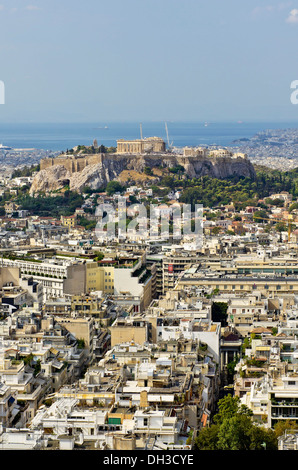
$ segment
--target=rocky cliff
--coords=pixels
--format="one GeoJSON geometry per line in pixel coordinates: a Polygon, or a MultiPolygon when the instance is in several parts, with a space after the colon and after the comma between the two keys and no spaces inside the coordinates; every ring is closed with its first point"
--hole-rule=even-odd
{"type": "MultiPolygon", "coordinates": [[[[215,178],[223,179],[234,175],[248,177],[254,179],[255,175],[254,167],[247,158],[226,156],[222,157],[183,156],[170,154],[154,155],[130,155],[102,154],[95,160],[89,157],[84,157],[84,165],[82,171],[76,171],[78,166],[69,165],[67,159],[53,159],[50,165],[43,165],[41,170],[34,178],[30,191],[31,194],[42,192],[51,192],[62,188],[66,185],[69,185],[70,190],[80,192],[83,188],[87,186],[93,189],[98,189],[103,187],[110,181],[119,178],[123,172],[131,170],[140,174],[144,172],[145,167],[164,169],[179,165],[183,166],[185,170],[185,174],[192,178],[208,175],[215,178]],[[88,164],[88,158],[90,158],[90,164],[88,164]]],[[[70,160],[75,157],[69,157],[70,160]]]]}

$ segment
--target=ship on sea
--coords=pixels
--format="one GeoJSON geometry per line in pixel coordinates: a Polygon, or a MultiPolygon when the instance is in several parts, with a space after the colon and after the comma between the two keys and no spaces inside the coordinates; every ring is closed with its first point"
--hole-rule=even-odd
{"type": "Polygon", "coordinates": [[[8,146],[4,146],[3,144],[0,144],[0,151],[3,150],[12,150],[12,148],[8,146]]]}

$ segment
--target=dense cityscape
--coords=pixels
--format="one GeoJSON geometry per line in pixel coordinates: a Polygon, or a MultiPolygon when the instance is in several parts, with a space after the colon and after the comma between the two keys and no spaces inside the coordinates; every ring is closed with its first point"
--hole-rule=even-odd
{"type": "Polygon", "coordinates": [[[46,155],[37,164],[3,172],[1,181],[0,218],[1,281],[0,364],[1,422],[0,449],[173,451],[216,450],[279,450],[296,448],[298,437],[298,372],[297,368],[298,290],[298,173],[294,170],[287,172],[252,165],[245,154],[234,154],[225,149],[183,148],[177,157],[160,138],[119,142],[110,150],[94,141],[89,147],[79,146],[55,157],[46,155]],[[195,204],[202,206],[202,228],[199,241],[194,230],[190,233],[182,230],[180,239],[174,236],[173,208],[195,204]],[[147,210],[154,206],[158,232],[145,232],[131,225],[141,204],[147,210]],[[97,174],[102,165],[119,165],[122,157],[125,162],[116,177],[105,183],[97,174]],[[99,218],[98,207],[113,207],[114,212],[102,231],[98,230],[99,218]],[[119,200],[126,208],[126,233],[120,226],[119,200]],[[231,172],[220,179],[212,175],[222,167],[231,172]],[[169,232],[161,232],[163,218],[169,222],[169,232]],[[113,237],[106,227],[111,221],[116,227],[113,237]],[[60,176],[52,187],[52,173],[59,171],[60,176]],[[131,170],[131,160],[138,161],[138,167],[131,170]],[[76,178],[84,183],[75,186],[76,178]]]}
{"type": "Polygon", "coordinates": [[[99,466],[190,465],[198,467],[238,451],[234,456],[268,461],[271,452],[276,460],[298,449],[298,76],[295,62],[298,25],[298,3],[278,0],[261,1],[133,0],[32,0],[0,1],[0,447],[10,464],[39,450],[56,465],[63,456],[85,466],[89,455],[99,466]]]}
{"type": "Polygon", "coordinates": [[[256,164],[263,165],[283,171],[287,171],[293,169],[297,166],[298,150],[297,152],[298,134],[297,129],[293,128],[289,129],[271,129],[258,133],[250,139],[245,138],[237,140],[233,142],[233,150],[237,149],[242,152],[246,153],[249,158],[256,164]]]}

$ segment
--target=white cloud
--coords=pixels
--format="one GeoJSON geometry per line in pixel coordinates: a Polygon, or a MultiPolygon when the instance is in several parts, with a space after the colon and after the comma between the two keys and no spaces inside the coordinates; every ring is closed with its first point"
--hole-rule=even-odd
{"type": "Polygon", "coordinates": [[[269,12],[273,10],[273,6],[271,5],[267,5],[267,6],[260,7],[262,6],[257,6],[252,10],[252,14],[254,15],[258,15],[265,12],[269,12]]]}
{"type": "Polygon", "coordinates": [[[252,11],[252,15],[255,16],[265,15],[266,14],[278,12],[290,7],[292,5],[292,1],[287,1],[289,2],[281,2],[275,5],[270,4],[262,6],[256,6],[252,11]]]}
{"type": "MultiPolygon", "coordinates": [[[[0,12],[5,10],[11,13],[15,13],[20,10],[19,9],[18,7],[13,7],[9,9],[5,8],[6,7],[2,4],[0,4],[0,12]]],[[[34,11],[41,10],[41,8],[35,5],[28,5],[24,7],[25,10],[30,11],[34,11]]]]}
{"type": "Polygon", "coordinates": [[[292,1],[287,1],[289,2],[282,2],[277,5],[277,9],[279,10],[283,10],[290,7],[293,3],[292,1]]]}
{"type": "Polygon", "coordinates": [[[286,22],[291,23],[298,23],[298,9],[292,9],[286,21],[286,22]]]}
{"type": "Polygon", "coordinates": [[[27,10],[32,11],[36,10],[40,10],[40,8],[38,6],[34,5],[28,5],[24,8],[27,10]]]}

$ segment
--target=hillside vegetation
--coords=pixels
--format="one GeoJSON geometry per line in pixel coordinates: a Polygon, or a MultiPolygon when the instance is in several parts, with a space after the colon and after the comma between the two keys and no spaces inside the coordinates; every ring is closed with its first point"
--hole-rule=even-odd
{"type": "MultiPolygon", "coordinates": [[[[167,194],[172,190],[180,190],[180,202],[188,204],[201,204],[205,207],[214,207],[234,203],[236,211],[249,205],[262,206],[260,199],[266,200],[271,194],[286,191],[292,194],[294,200],[298,198],[298,168],[287,172],[283,172],[262,167],[255,167],[256,179],[245,177],[231,177],[224,179],[213,178],[209,176],[203,176],[199,178],[189,178],[181,168],[173,167],[162,171],[154,169],[140,174],[139,184],[152,188],[154,201],[158,198],[167,201],[167,194]]],[[[29,195],[29,187],[19,188],[17,195],[11,195],[8,190],[0,198],[0,214],[4,214],[5,203],[13,200],[21,209],[25,209],[36,215],[59,217],[61,215],[70,215],[83,204],[84,198],[80,194],[71,191],[66,187],[49,195],[43,194],[33,197],[29,195]]],[[[121,182],[123,189],[130,183],[129,172],[122,175],[121,182]]],[[[89,191],[94,194],[104,191],[108,185],[97,190],[89,191]]],[[[88,187],[83,191],[88,193],[88,187]]]]}

